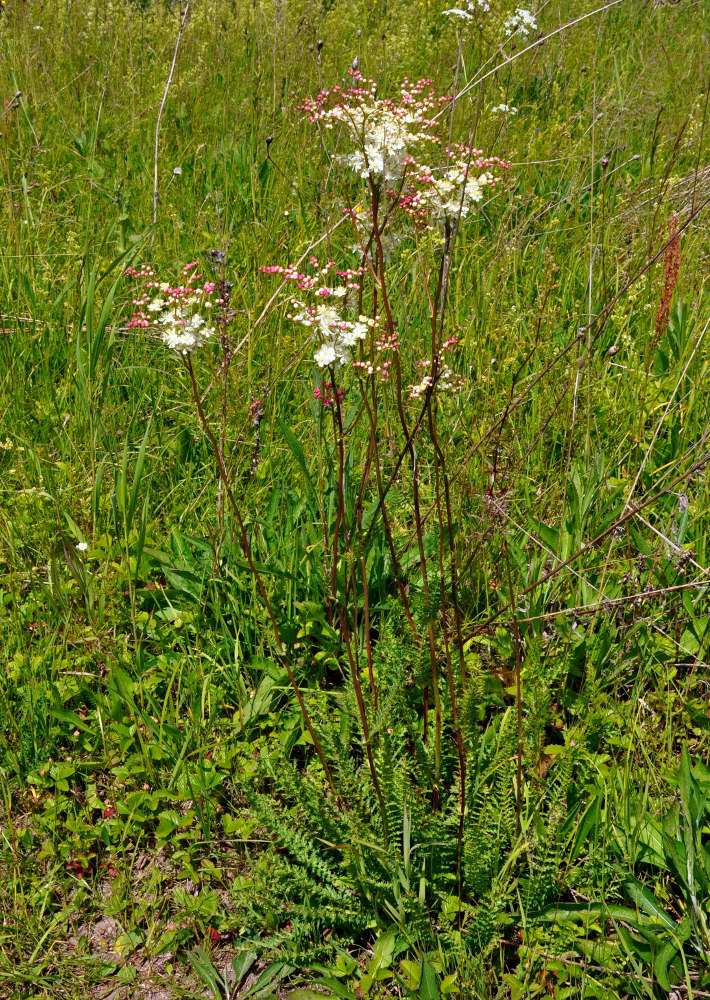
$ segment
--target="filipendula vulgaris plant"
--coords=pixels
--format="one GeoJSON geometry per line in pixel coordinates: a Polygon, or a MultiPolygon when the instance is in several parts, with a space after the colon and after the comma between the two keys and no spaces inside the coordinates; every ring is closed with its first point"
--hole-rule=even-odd
{"type": "MultiPolygon", "coordinates": [[[[298,264],[263,264],[262,273],[280,277],[286,316],[304,336],[302,356],[311,354],[316,385],[312,393],[320,414],[324,466],[335,470],[331,479],[307,476],[332,488],[333,505],[321,498],[323,617],[338,643],[346,675],[345,691],[334,700],[326,690],[310,687],[305,698],[283,631],[287,611],[272,600],[234,489],[234,477],[202,404],[193,358],[215,339],[208,313],[224,305],[193,264],[186,265],[184,283],[176,288],[158,283],[149,267],[133,273],[146,287],[135,299],[134,327],[155,332],[186,366],[199,418],[212,447],[222,487],[232,510],[242,549],[271,623],[273,653],[286,669],[316,754],[305,770],[289,759],[263,761],[265,775],[280,788],[280,807],[262,795],[253,805],[281,846],[279,893],[293,937],[304,955],[309,941],[351,936],[391,924],[411,930],[417,940],[431,935],[432,919],[452,894],[457,900],[451,932],[477,949],[489,947],[502,896],[502,881],[511,874],[499,861],[520,829],[520,817],[504,824],[500,852],[481,832],[482,802],[513,802],[510,726],[492,731],[483,745],[468,734],[472,697],[464,653],[449,456],[439,428],[462,399],[466,381],[457,368],[457,337],[447,331],[446,305],[454,244],[460,225],[493,198],[507,164],[450,138],[449,98],[437,95],[430,80],[402,83],[397,100],[379,96],[376,84],[353,70],[351,87],[324,90],[302,106],[311,125],[337,149],[330,154],[345,205],[340,223],[327,233],[328,258],[305,253],[298,264]],[[389,269],[404,241],[412,241],[420,261],[425,321],[403,336],[393,310],[398,295],[389,269]],[[347,227],[359,261],[349,265],[338,240],[347,227]],[[410,532],[414,553],[407,557],[402,543],[410,532]],[[424,456],[426,462],[425,509],[421,481],[424,456]],[[476,842],[493,851],[486,862],[476,842]],[[318,907],[299,905],[298,900],[320,900],[318,907]]],[[[290,430],[287,440],[300,465],[306,462],[304,450],[290,430]]]]}

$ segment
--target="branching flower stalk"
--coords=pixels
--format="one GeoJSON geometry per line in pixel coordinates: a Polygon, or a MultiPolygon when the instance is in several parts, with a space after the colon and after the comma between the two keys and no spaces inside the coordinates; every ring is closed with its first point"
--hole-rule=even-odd
{"type": "MultiPolygon", "coordinates": [[[[502,414],[495,419],[474,445],[469,448],[459,461],[450,478],[452,484],[460,478],[468,467],[471,460],[492,437],[497,433],[509,414],[520,408],[531,395],[536,386],[545,379],[554,368],[570,354],[581,340],[585,339],[590,329],[596,329],[591,339],[592,348],[601,335],[608,319],[616,305],[639,280],[664,254],[666,250],[710,204],[710,196],[693,209],[679,226],[675,235],[664,243],[625,283],[619,290],[588,323],[580,327],[575,335],[525,387],[518,395],[507,403],[502,414]]],[[[400,554],[404,555],[414,540],[414,534],[411,532],[400,554]]],[[[423,521],[427,521],[436,508],[433,502],[423,514],[423,521]]],[[[394,481],[393,478],[385,489],[385,496],[394,481]]],[[[623,0],[613,0],[612,5],[623,0]]]]}
{"type": "MultiPolygon", "coordinates": [[[[409,433],[402,397],[402,378],[399,356],[396,355],[395,367],[396,379],[396,397],[397,409],[411,464],[412,474],[412,494],[416,535],[425,597],[429,619],[427,631],[430,665],[435,711],[435,732],[434,751],[435,755],[434,786],[432,792],[433,810],[435,814],[438,809],[441,768],[442,711],[439,682],[436,646],[433,623],[430,612],[431,602],[427,570],[427,562],[424,544],[419,489],[419,471],[414,444],[414,435],[409,433]]],[[[378,221],[379,188],[371,181],[372,211],[372,230],[377,243],[378,253],[379,277],[388,330],[392,336],[396,333],[388,298],[384,262],[384,255],[378,221]]],[[[431,396],[425,398],[424,411],[429,408],[431,396]]]]}
{"type": "MultiPolygon", "coordinates": [[[[453,244],[460,219],[467,216],[497,180],[489,168],[506,165],[496,158],[486,160],[478,149],[453,145],[451,117],[445,166],[433,168],[419,159],[420,150],[434,148],[439,142],[431,115],[451,99],[434,95],[430,80],[402,84],[399,102],[377,97],[377,86],[354,71],[352,87],[322,91],[302,106],[324,137],[324,130],[341,128],[350,139],[353,151],[331,156],[336,170],[352,170],[366,181],[371,221],[366,239],[359,231],[357,211],[349,203],[346,183],[342,184],[362,256],[357,291],[359,319],[356,324],[331,304],[338,295],[345,304],[354,283],[333,287],[329,279],[335,266],[330,260],[313,275],[291,272],[302,290],[312,290],[322,276],[326,283],[315,292],[326,300],[311,307],[293,299],[299,311],[290,318],[315,330],[317,346],[314,359],[319,366],[330,366],[330,385],[336,385],[336,367],[350,363],[354,339],[360,339],[358,366],[365,370],[358,386],[370,426],[370,439],[352,526],[345,525],[344,480],[344,435],[338,394],[334,416],[334,436],[339,458],[338,502],[330,549],[329,608],[336,609],[352,669],[358,664],[357,650],[351,648],[347,618],[348,597],[358,592],[353,566],[360,562],[363,593],[367,590],[365,555],[375,520],[362,539],[362,505],[368,478],[373,470],[379,495],[375,517],[381,513],[399,594],[415,638],[419,635],[411,614],[384,501],[405,456],[409,458],[414,525],[422,584],[427,610],[427,635],[435,716],[433,808],[438,809],[443,718],[439,680],[439,669],[420,496],[420,470],[415,444],[416,433],[426,426],[435,451],[436,504],[439,520],[439,581],[442,619],[444,623],[446,663],[460,762],[462,817],[465,800],[465,762],[460,731],[448,629],[445,538],[451,552],[452,592],[461,684],[466,684],[455,563],[456,555],[449,482],[436,428],[435,398],[440,391],[455,390],[460,382],[444,359],[455,340],[443,343],[444,315],[453,244]],[[431,357],[419,363],[429,369],[410,390],[410,399],[423,401],[412,428],[405,407],[403,374],[387,279],[384,234],[397,210],[402,208],[416,226],[442,226],[444,239],[433,296],[426,281],[431,317],[431,357]],[[393,370],[393,396],[404,443],[386,488],[383,484],[378,442],[378,380],[386,381],[393,370]],[[391,359],[380,366],[375,360],[375,326],[381,326],[381,338],[394,347],[391,359]],[[364,324],[364,276],[372,278],[372,300],[369,339],[364,324]],[[346,567],[341,598],[338,592],[338,568],[342,532],[346,567]],[[350,541],[357,534],[358,560],[354,560],[350,541]],[[364,358],[364,340],[369,340],[369,362],[364,358]]],[[[377,696],[368,633],[365,641],[373,705],[377,696]]],[[[364,733],[368,732],[358,679],[355,685],[364,733]]],[[[369,634],[369,605],[365,597],[367,626],[369,634]]],[[[288,268],[264,268],[288,274],[288,268]]]]}
{"type": "Polygon", "coordinates": [[[517,711],[516,715],[517,727],[517,770],[516,793],[516,835],[520,835],[521,823],[522,779],[522,763],[523,745],[522,722],[521,645],[521,640],[517,617],[517,600],[513,588],[507,539],[503,538],[503,543],[510,603],[512,615],[514,643],[515,647],[515,676],[517,711]]]}

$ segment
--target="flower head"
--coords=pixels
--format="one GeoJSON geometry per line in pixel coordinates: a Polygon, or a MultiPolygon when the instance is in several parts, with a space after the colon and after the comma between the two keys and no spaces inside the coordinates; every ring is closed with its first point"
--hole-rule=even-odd
{"type": "Polygon", "coordinates": [[[506,164],[497,157],[483,158],[481,151],[458,146],[448,152],[456,154],[448,166],[438,171],[427,166],[419,168],[413,179],[413,191],[402,199],[402,206],[416,220],[430,219],[439,223],[450,223],[460,218],[466,218],[483,199],[486,189],[493,189],[499,180],[489,168],[495,165],[505,168],[506,164]]]}
{"type": "Polygon", "coordinates": [[[199,261],[194,261],[182,266],[183,282],[175,286],[155,280],[155,272],[147,265],[142,265],[140,269],[127,268],[124,274],[144,283],[143,290],[137,292],[133,300],[134,312],[128,323],[128,328],[154,329],[158,331],[163,342],[171,349],[185,355],[193,352],[208,343],[215,334],[214,328],[208,324],[198,310],[202,308],[209,309],[213,306],[212,296],[216,288],[216,282],[207,281],[197,284],[204,277],[199,271],[199,261]]]}
{"type": "Polygon", "coordinates": [[[465,0],[466,4],[466,9],[457,7],[445,10],[441,13],[454,16],[460,19],[469,21],[474,19],[474,15],[478,15],[490,12],[490,4],[489,0],[465,0]]]}
{"type": "Polygon", "coordinates": [[[294,282],[301,292],[311,296],[314,301],[310,304],[297,298],[290,299],[295,312],[289,313],[287,318],[307,328],[317,345],[313,360],[321,367],[344,364],[352,360],[352,352],[358,341],[364,340],[369,330],[376,325],[376,321],[361,315],[352,319],[352,293],[358,291],[364,267],[337,270],[335,261],[328,261],[322,266],[316,257],[311,257],[309,263],[312,273],[300,272],[295,265],[269,265],[260,267],[261,272],[284,275],[285,280],[294,282]]]}
{"type": "Polygon", "coordinates": [[[406,172],[415,152],[423,143],[438,141],[432,130],[434,123],[432,116],[449,98],[444,96],[436,97],[431,87],[432,80],[424,79],[412,84],[405,78],[400,89],[400,101],[377,98],[377,87],[374,81],[366,79],[357,71],[350,70],[354,85],[346,89],[337,86],[330,91],[323,91],[313,100],[307,100],[302,107],[308,114],[309,120],[326,129],[343,128],[348,135],[354,148],[352,152],[335,157],[338,162],[351,169],[364,178],[370,177],[375,183],[399,181],[406,172]]]}
{"type": "Polygon", "coordinates": [[[516,8],[515,12],[506,19],[503,25],[503,29],[507,37],[517,34],[526,39],[531,31],[537,30],[538,25],[536,16],[529,10],[520,8],[516,8]]]}
{"type": "Polygon", "coordinates": [[[164,343],[171,349],[178,351],[183,354],[191,353],[208,343],[215,333],[214,328],[207,325],[201,315],[197,313],[187,316],[182,309],[178,308],[163,313],[159,318],[158,322],[162,328],[161,337],[164,343]]]}
{"type": "Polygon", "coordinates": [[[340,312],[332,306],[321,303],[314,307],[305,305],[293,299],[293,304],[299,307],[299,312],[289,315],[293,321],[311,329],[318,344],[314,359],[321,368],[336,364],[346,364],[351,360],[352,350],[359,340],[364,340],[370,328],[375,325],[375,321],[362,316],[354,321],[343,318],[340,312]]]}

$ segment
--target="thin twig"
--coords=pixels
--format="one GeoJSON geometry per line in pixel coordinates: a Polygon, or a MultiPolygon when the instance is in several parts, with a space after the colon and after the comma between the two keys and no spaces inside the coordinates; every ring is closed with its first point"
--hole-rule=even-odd
{"type": "MultiPolygon", "coordinates": [[[[518,597],[523,597],[555,576],[573,563],[584,553],[592,550],[598,543],[611,534],[641,511],[669,493],[677,485],[691,476],[696,472],[705,468],[710,461],[710,452],[707,452],[685,472],[676,477],[669,485],[631,508],[624,508],[624,513],[609,526],[598,534],[590,541],[584,544],[566,560],[542,575],[518,594],[518,597]]],[[[509,602],[475,628],[475,634],[479,634],[484,632],[507,611],[513,606],[509,602]]]]}
{"type": "Polygon", "coordinates": [[[218,473],[223,484],[225,493],[234,513],[238,528],[243,551],[253,578],[259,590],[263,604],[271,621],[275,642],[300,707],[303,718],[321,762],[325,776],[334,795],[338,795],[321,745],[315,732],[301,692],[283,643],[275,614],[260,573],[255,564],[244,521],[240,511],[240,507],[232,490],[220,447],[203,410],[190,355],[185,357],[185,365],[191,380],[193,396],[201,424],[209,440],[217,463],[218,473]]]}
{"type": "MultiPolygon", "coordinates": [[[[605,324],[615,305],[626,293],[663,255],[668,247],[710,203],[710,196],[692,211],[670,239],[666,240],[656,253],[651,256],[593,318],[591,324],[580,327],[576,335],[562,348],[542,371],[538,373],[513,401],[508,403],[504,412],[482,435],[463,457],[451,477],[452,483],[458,480],[465,470],[470,460],[501,425],[508,415],[519,408],[530,395],[534,388],[555,366],[559,364],[588,333],[589,326],[599,325],[591,341],[592,347],[600,336],[605,324]]],[[[384,490],[385,497],[393,483],[406,449],[406,445],[395,465],[395,470],[384,490]]],[[[422,515],[422,523],[426,522],[436,507],[433,501],[422,515]]],[[[408,549],[414,536],[411,531],[399,555],[403,555],[408,549]]],[[[370,533],[373,529],[374,517],[370,527],[370,533]]]]}

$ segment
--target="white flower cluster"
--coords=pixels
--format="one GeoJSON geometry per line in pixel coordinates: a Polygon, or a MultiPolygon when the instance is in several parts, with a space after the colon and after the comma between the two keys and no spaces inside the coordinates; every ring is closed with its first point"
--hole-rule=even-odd
{"type": "MultiPolygon", "coordinates": [[[[444,363],[439,369],[434,387],[434,391],[438,393],[453,393],[459,391],[465,385],[465,378],[452,370],[449,365],[444,363]]],[[[430,389],[433,383],[432,374],[425,374],[420,383],[408,387],[410,391],[409,396],[410,400],[417,400],[423,397],[430,389]]],[[[430,362],[419,362],[420,366],[426,366],[430,362]]]]}
{"type": "Polygon", "coordinates": [[[418,179],[423,183],[423,187],[413,198],[413,208],[425,208],[430,216],[440,222],[451,222],[458,218],[466,218],[475,205],[483,199],[485,187],[494,185],[496,180],[490,171],[485,171],[474,177],[469,171],[466,160],[461,159],[456,161],[439,175],[434,175],[428,167],[421,169],[418,179]]]}
{"type": "Polygon", "coordinates": [[[489,0],[466,0],[466,8],[453,8],[442,11],[443,15],[452,15],[464,20],[472,20],[476,14],[486,13],[490,11],[490,4],[489,0]]]}
{"type": "Polygon", "coordinates": [[[215,334],[215,327],[208,326],[202,316],[197,313],[187,316],[182,308],[178,307],[164,312],[157,321],[161,328],[161,338],[168,347],[183,354],[191,353],[205,345],[215,334]]]}
{"type": "MultiPolygon", "coordinates": [[[[339,162],[353,170],[365,179],[370,175],[377,181],[393,182],[402,178],[410,152],[415,144],[427,137],[423,133],[412,132],[412,126],[417,123],[416,116],[396,114],[383,101],[377,101],[370,107],[342,107],[333,109],[332,116],[347,127],[358,146],[352,153],[342,155],[337,158],[339,162]]],[[[325,125],[332,128],[332,120],[325,125]]]]}
{"type": "Polygon", "coordinates": [[[289,316],[293,321],[313,330],[314,335],[319,345],[314,355],[314,359],[321,368],[334,364],[347,364],[352,358],[352,350],[358,340],[364,340],[369,329],[375,325],[375,321],[364,316],[355,321],[345,320],[333,306],[321,302],[314,308],[309,308],[294,300],[294,304],[300,306],[300,312],[289,316]]]}
{"type": "Polygon", "coordinates": [[[516,8],[515,12],[506,19],[503,25],[504,33],[509,37],[514,34],[518,34],[523,38],[527,38],[530,32],[536,30],[538,26],[536,16],[529,10],[520,8],[516,8]]]}
{"type": "Polygon", "coordinates": [[[518,110],[517,107],[502,103],[501,105],[495,106],[491,109],[493,113],[509,114],[512,115],[516,114],[518,110]]]}
{"type": "Polygon", "coordinates": [[[377,98],[377,86],[374,81],[365,79],[358,71],[350,71],[353,86],[345,90],[338,86],[329,91],[323,91],[313,100],[307,100],[301,108],[309,112],[309,120],[329,130],[346,130],[353,144],[354,152],[336,157],[337,161],[358,173],[363,178],[371,177],[376,183],[397,181],[401,179],[411,161],[413,150],[423,142],[436,140],[428,130],[433,123],[432,115],[450,100],[445,96],[436,97],[431,89],[432,80],[421,80],[411,84],[406,78],[401,85],[399,102],[377,98]]]}

